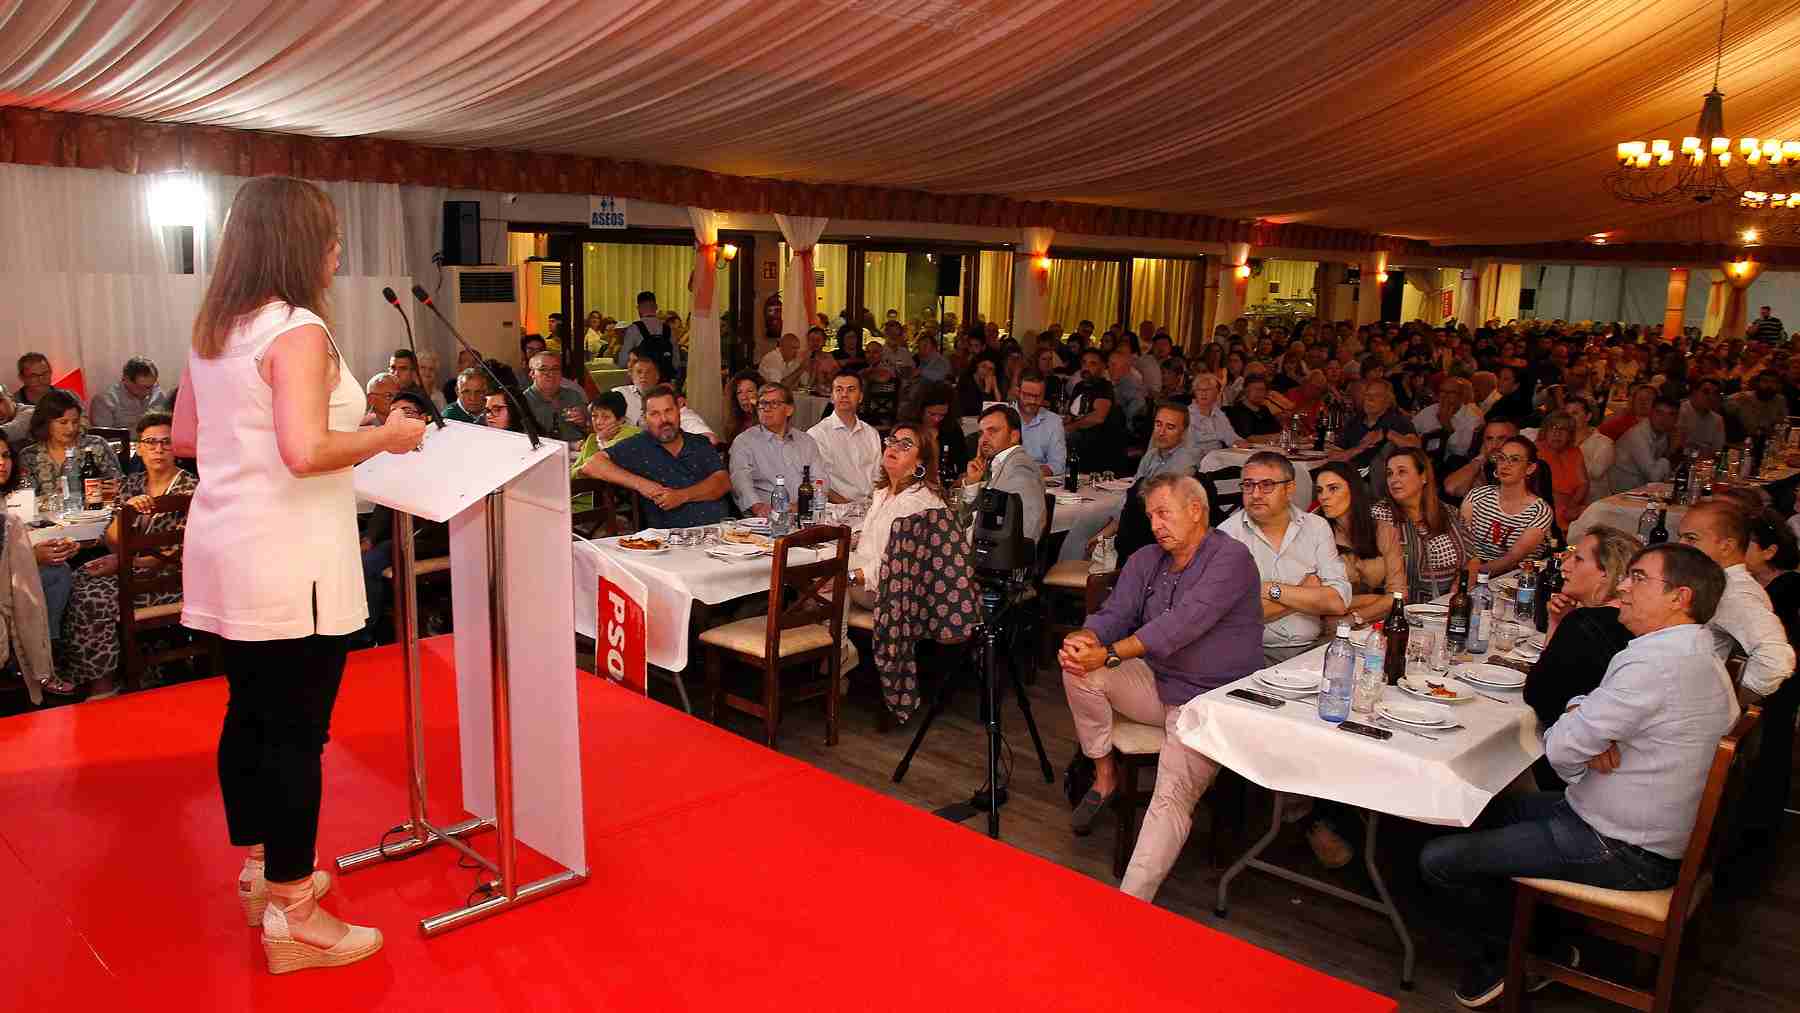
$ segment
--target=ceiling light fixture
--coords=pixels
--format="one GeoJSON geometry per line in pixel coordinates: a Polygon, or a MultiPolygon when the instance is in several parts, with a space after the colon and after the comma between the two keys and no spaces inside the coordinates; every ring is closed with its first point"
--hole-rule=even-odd
{"type": "Polygon", "coordinates": [[[1751,212],[1800,207],[1800,140],[1747,137],[1733,139],[1724,132],[1723,94],[1719,89],[1728,0],[1722,1],[1713,86],[1705,97],[1694,134],[1675,142],[1665,139],[1623,141],[1616,148],[1617,167],[1607,176],[1607,186],[1616,198],[1627,203],[1654,205],[1729,204],[1751,212]]]}

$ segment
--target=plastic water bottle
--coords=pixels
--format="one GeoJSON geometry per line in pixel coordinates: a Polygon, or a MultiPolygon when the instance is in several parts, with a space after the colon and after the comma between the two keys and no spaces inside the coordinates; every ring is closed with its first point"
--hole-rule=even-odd
{"type": "Polygon", "coordinates": [[[1359,649],[1351,708],[1353,712],[1362,715],[1372,714],[1377,706],[1385,683],[1384,670],[1386,648],[1384,627],[1379,622],[1365,630],[1365,638],[1359,649]]]}
{"type": "Polygon", "coordinates": [[[1493,593],[1489,585],[1489,576],[1484,572],[1478,575],[1476,589],[1471,593],[1472,605],[1467,641],[1467,652],[1479,658],[1488,653],[1494,601],[1493,593]]]}
{"type": "Polygon", "coordinates": [[[1527,562],[1521,565],[1517,583],[1515,615],[1522,624],[1530,621],[1535,612],[1535,603],[1537,588],[1537,579],[1533,563],[1527,562]]]}
{"type": "Polygon", "coordinates": [[[1327,649],[1323,665],[1322,682],[1318,698],[1318,710],[1320,718],[1333,723],[1340,723],[1348,717],[1352,700],[1357,664],[1357,653],[1349,638],[1349,623],[1339,623],[1334,641],[1327,649]]]}
{"type": "Polygon", "coordinates": [[[772,537],[779,537],[790,533],[793,528],[793,517],[791,512],[789,495],[784,476],[778,476],[771,498],[770,527],[772,537]]]}
{"type": "Polygon", "coordinates": [[[80,471],[79,455],[72,451],[66,455],[61,478],[61,486],[64,513],[75,513],[84,510],[84,486],[80,471]]]}

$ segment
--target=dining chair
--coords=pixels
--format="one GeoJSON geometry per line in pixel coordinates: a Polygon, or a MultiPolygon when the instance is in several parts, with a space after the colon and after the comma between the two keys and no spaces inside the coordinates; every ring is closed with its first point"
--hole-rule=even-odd
{"type": "Polygon", "coordinates": [[[570,482],[571,497],[591,496],[590,507],[572,514],[571,523],[573,533],[589,538],[627,534],[641,530],[640,511],[637,495],[632,491],[602,480],[589,478],[577,478],[570,482]]]}
{"type": "Polygon", "coordinates": [[[88,426],[84,428],[86,434],[100,437],[107,441],[123,469],[131,455],[133,442],[131,430],[124,428],[88,426]]]}
{"type": "Polygon", "coordinates": [[[142,513],[127,503],[119,508],[119,538],[115,550],[119,605],[119,630],[122,648],[123,686],[130,691],[139,688],[144,671],[153,664],[207,655],[213,673],[219,673],[219,638],[207,634],[186,632],[179,625],[182,602],[140,607],[134,606],[138,596],[182,591],[182,571],[176,566],[138,572],[132,562],[140,556],[152,554],[178,561],[185,534],[182,528],[156,533],[139,531],[136,522],[140,516],[163,514],[187,514],[192,497],[185,495],[167,495],[154,498],[151,510],[142,513]],[[162,631],[173,631],[174,646],[151,648],[144,642],[162,631]]]}
{"type": "Polygon", "coordinates": [[[1676,976],[1689,923],[1712,894],[1715,870],[1742,791],[1743,776],[1761,740],[1754,735],[1760,721],[1761,707],[1749,707],[1717,746],[1675,886],[1657,891],[1620,891],[1546,878],[1515,878],[1516,900],[1504,996],[1507,1013],[1521,1010],[1526,977],[1541,974],[1574,988],[1647,1013],[1662,1013],[1672,1008],[1676,976]],[[1580,922],[1587,932],[1657,958],[1658,966],[1653,988],[1644,988],[1603,978],[1527,952],[1538,908],[1551,907],[1580,922]]]}
{"type": "Polygon", "coordinates": [[[706,675],[716,721],[729,709],[764,719],[765,744],[776,747],[783,694],[780,673],[791,668],[825,669],[826,679],[789,687],[793,702],[824,696],[826,702],[827,746],[838,743],[838,704],[841,693],[844,601],[847,589],[849,528],[838,525],[818,525],[775,539],[767,615],[739,620],[703,631],[698,638],[706,650],[706,675]],[[723,683],[723,667],[728,658],[761,670],[762,683],[760,699],[730,693],[723,683]],[[811,560],[797,561],[795,554],[804,550],[811,560]]]}

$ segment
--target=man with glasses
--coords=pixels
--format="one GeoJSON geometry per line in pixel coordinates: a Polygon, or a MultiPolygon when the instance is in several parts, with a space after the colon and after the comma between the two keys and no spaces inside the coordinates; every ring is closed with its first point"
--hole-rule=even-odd
{"type": "Polygon", "coordinates": [[[1021,441],[1028,455],[1037,462],[1044,476],[1065,474],[1067,453],[1066,439],[1061,418],[1051,412],[1045,412],[1046,380],[1038,370],[1026,370],[1021,375],[1019,382],[1019,401],[1018,408],[1021,421],[1021,441]]]}
{"type": "Polygon", "coordinates": [[[47,356],[38,352],[28,352],[18,357],[17,368],[20,385],[14,396],[20,405],[33,406],[52,388],[52,368],[47,356]]]}
{"type": "Polygon", "coordinates": [[[1222,522],[1220,532],[1246,545],[1255,561],[1262,584],[1263,651],[1266,664],[1273,666],[1311,648],[1320,638],[1323,626],[1320,616],[1344,615],[1351,597],[1349,581],[1328,519],[1302,511],[1291,502],[1296,475],[1291,460],[1270,450],[1253,453],[1243,467],[1241,480],[1244,508],[1222,522]]]}
{"type": "Polygon", "coordinates": [[[1414,428],[1421,437],[1428,438],[1441,433],[1445,439],[1443,457],[1459,459],[1466,458],[1470,453],[1477,435],[1483,424],[1483,415],[1471,405],[1472,388],[1468,380],[1447,376],[1440,383],[1438,389],[1438,401],[1421,409],[1413,417],[1414,428]]]}
{"type": "Polygon", "coordinates": [[[766,383],[760,388],[757,401],[758,424],[735,437],[730,450],[730,482],[733,496],[740,511],[765,518],[771,514],[771,499],[778,477],[784,478],[791,509],[796,502],[804,469],[809,468],[814,479],[827,478],[826,464],[816,442],[807,434],[794,430],[791,423],[795,408],[792,392],[780,383],[766,383]]]}
{"type": "Polygon", "coordinates": [[[835,376],[831,385],[832,412],[810,429],[807,434],[813,439],[826,463],[828,483],[828,497],[833,503],[866,500],[872,496],[874,477],[880,461],[883,446],[879,433],[858,415],[863,399],[862,384],[857,374],[835,376]]]}
{"type": "MultiPolygon", "coordinates": [[[[1631,560],[1618,587],[1620,620],[1635,638],[1611,660],[1597,689],[1574,699],[1544,736],[1546,758],[1568,785],[1563,792],[1496,795],[1470,833],[1441,837],[1426,844],[1419,859],[1423,878],[1445,904],[1445,921],[1470,930],[1453,936],[1469,952],[1455,994],[1462,1005],[1477,1009],[1503,994],[1515,876],[1566,880],[1611,890],[1654,891],[1674,886],[1719,741],[1739,716],[1739,706],[1706,624],[1713,619],[1727,582],[1721,567],[1692,546],[1664,544],[1644,549],[1631,560]]],[[[1576,967],[1580,955],[1564,943],[1554,959],[1576,967]]],[[[1531,981],[1533,991],[1548,982],[1531,981]]]]}
{"type": "Polygon", "coordinates": [[[523,405],[542,432],[576,446],[586,438],[589,421],[585,398],[576,390],[571,390],[563,385],[561,362],[555,353],[544,351],[533,355],[529,363],[530,384],[524,392],[523,405]]]}
{"type": "Polygon", "coordinates": [[[170,403],[158,384],[158,368],[148,357],[132,356],[124,366],[121,380],[93,398],[88,416],[94,426],[112,428],[133,429],[140,418],[148,412],[169,410],[170,403]]]}
{"type": "Polygon", "coordinates": [[[723,521],[727,514],[726,498],[733,486],[718,453],[707,440],[688,437],[681,428],[681,408],[675,391],[665,384],[647,390],[644,399],[644,431],[596,453],[579,469],[582,476],[601,480],[635,491],[640,497],[645,526],[661,528],[694,527],[723,521]]]}

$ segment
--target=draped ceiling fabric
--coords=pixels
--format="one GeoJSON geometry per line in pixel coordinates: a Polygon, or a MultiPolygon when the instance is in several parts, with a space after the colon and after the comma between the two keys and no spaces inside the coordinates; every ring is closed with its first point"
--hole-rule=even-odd
{"type": "MultiPolygon", "coordinates": [[[[990,217],[994,226],[1050,225],[1066,233],[1158,235],[1245,242],[1254,219],[1467,245],[1567,240],[1602,231],[1693,241],[1718,237],[1689,230],[1692,213],[1614,203],[1600,187],[1619,139],[1683,136],[1711,81],[1718,7],[1702,0],[1368,0],[1144,0],[1096,4],[1086,0],[620,0],[609,5],[527,0],[502,5],[252,0],[25,0],[0,12],[0,160],[142,172],[180,168],[243,176],[265,171],[478,189],[633,195],[688,207],[929,221],[990,217]],[[482,161],[469,147],[539,152],[482,161]],[[33,110],[121,118],[69,122],[33,110]],[[444,147],[402,151],[389,140],[444,147]],[[224,127],[275,133],[233,138],[224,127]],[[146,129],[127,120],[188,125],[146,129]]],[[[1732,6],[1723,66],[1729,132],[1763,137],[1800,135],[1789,54],[1800,50],[1800,19],[1791,0],[1740,0],[1732,6]]]]}

